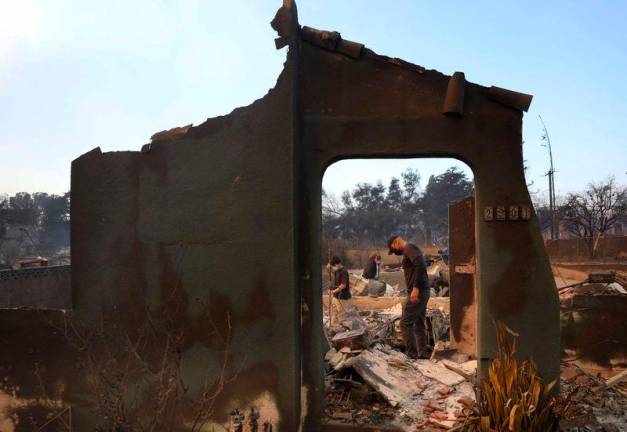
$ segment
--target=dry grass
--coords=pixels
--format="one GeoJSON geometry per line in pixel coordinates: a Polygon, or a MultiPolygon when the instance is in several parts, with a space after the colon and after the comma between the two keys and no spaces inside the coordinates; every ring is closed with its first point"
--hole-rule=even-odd
{"type": "Polygon", "coordinates": [[[502,323],[497,323],[498,352],[489,369],[487,377],[482,376],[475,388],[477,402],[473,410],[474,414],[458,430],[489,432],[495,431],[526,432],[547,432],[557,430],[558,426],[558,418],[556,406],[556,399],[552,394],[557,381],[545,384],[538,374],[535,364],[530,361],[518,362],[515,356],[517,335],[512,332],[502,323]]]}

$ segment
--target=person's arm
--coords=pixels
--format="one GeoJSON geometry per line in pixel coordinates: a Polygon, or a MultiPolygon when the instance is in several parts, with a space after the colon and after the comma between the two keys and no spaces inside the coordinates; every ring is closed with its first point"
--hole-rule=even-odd
{"type": "MultiPolygon", "coordinates": [[[[410,299],[411,303],[418,303],[420,299],[420,293],[419,288],[416,287],[414,283],[413,285],[412,283],[413,287],[410,293],[410,299]]],[[[414,278],[415,280],[415,275],[414,278]]]]}
{"type": "Polygon", "coordinates": [[[333,290],[333,294],[336,294],[340,292],[344,289],[345,289],[346,285],[344,283],[340,283],[340,284],[337,288],[333,290]]]}
{"type": "Polygon", "coordinates": [[[413,303],[418,303],[420,299],[420,289],[428,289],[428,286],[424,287],[420,286],[424,283],[422,276],[422,274],[425,270],[425,265],[422,256],[418,255],[412,262],[414,266],[412,277],[412,288],[410,294],[410,301],[413,303]]]}
{"type": "Polygon", "coordinates": [[[417,270],[415,286],[422,290],[428,290],[429,288],[428,281],[428,277],[422,277],[427,275],[425,262],[423,256],[419,255],[416,259],[416,266],[417,270]]]}

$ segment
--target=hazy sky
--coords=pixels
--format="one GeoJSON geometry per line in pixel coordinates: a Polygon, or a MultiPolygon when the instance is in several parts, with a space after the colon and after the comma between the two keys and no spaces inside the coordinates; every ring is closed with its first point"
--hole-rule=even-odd
{"type": "MultiPolygon", "coordinates": [[[[275,51],[273,40],[276,36],[269,24],[281,0],[173,1],[0,0],[0,192],[33,191],[63,192],[69,188],[70,161],[98,145],[104,150],[139,150],[154,132],[223,114],[263,96],[274,85],[285,57],[285,50],[275,51]]],[[[401,58],[449,74],[459,70],[472,82],[499,86],[535,95],[531,109],[524,117],[525,154],[535,189],[546,189],[547,150],[541,147],[539,113],[547,123],[554,148],[558,192],[581,189],[589,182],[614,174],[620,183],[627,184],[627,78],[627,2],[545,1],[455,1],[299,0],[300,24],[341,32],[346,39],[358,41],[379,53],[401,58]]],[[[422,172],[424,186],[429,174],[442,172],[449,164],[445,161],[345,162],[341,177],[333,165],[325,179],[325,187],[336,194],[360,181],[388,180],[410,164],[422,172]]]]}

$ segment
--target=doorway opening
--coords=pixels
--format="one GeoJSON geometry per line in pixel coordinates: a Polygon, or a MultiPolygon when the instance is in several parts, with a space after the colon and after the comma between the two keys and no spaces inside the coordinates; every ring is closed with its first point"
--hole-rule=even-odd
{"type": "Polygon", "coordinates": [[[321,322],[323,329],[325,415],[323,422],[327,424],[350,424],[358,427],[392,425],[402,430],[408,422],[432,420],[446,426],[454,425],[456,416],[473,397],[473,390],[468,378],[476,370],[476,285],[475,281],[474,178],[470,168],[458,160],[446,158],[416,159],[343,159],[328,167],[322,180],[320,249],[322,310],[321,322]],[[411,302],[406,277],[410,272],[404,255],[389,254],[388,242],[395,235],[417,247],[421,257],[412,264],[424,263],[427,287],[421,286],[420,293],[427,291],[422,318],[412,319],[424,323],[424,333],[419,323],[411,325],[405,304],[411,302]],[[407,341],[417,333],[420,358],[415,360],[415,353],[407,352],[407,341]]]}

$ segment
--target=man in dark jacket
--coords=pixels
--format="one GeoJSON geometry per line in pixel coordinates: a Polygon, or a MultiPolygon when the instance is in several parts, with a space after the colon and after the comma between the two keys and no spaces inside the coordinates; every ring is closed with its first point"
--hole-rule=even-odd
{"type": "Polygon", "coordinates": [[[428,358],[427,345],[428,339],[425,320],[426,316],[426,309],[430,294],[428,278],[422,252],[417,246],[409,243],[400,236],[396,235],[388,239],[389,254],[403,255],[402,268],[404,272],[408,296],[403,306],[401,321],[401,329],[406,348],[406,354],[411,358],[428,358]]]}
{"type": "Polygon", "coordinates": [[[369,259],[366,265],[362,274],[362,277],[368,280],[368,294],[373,297],[384,296],[386,287],[385,283],[380,281],[379,278],[381,266],[381,256],[375,253],[369,259]]]}

